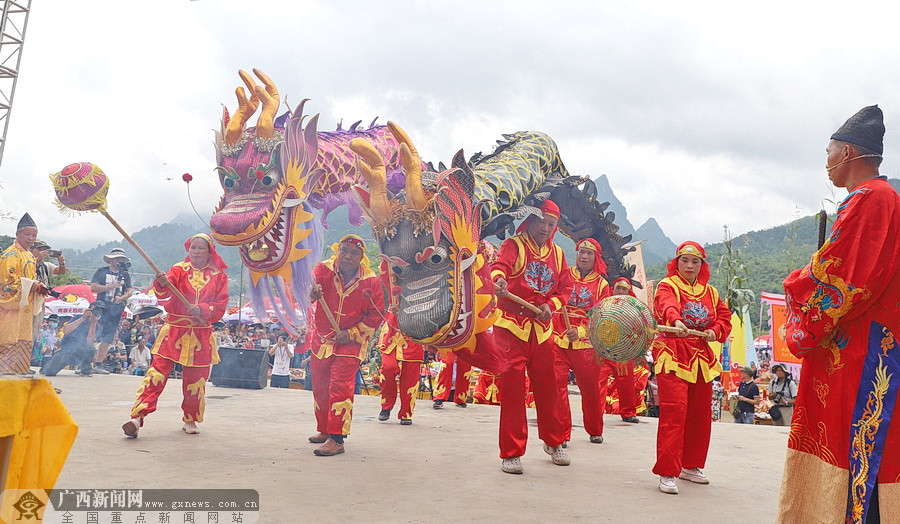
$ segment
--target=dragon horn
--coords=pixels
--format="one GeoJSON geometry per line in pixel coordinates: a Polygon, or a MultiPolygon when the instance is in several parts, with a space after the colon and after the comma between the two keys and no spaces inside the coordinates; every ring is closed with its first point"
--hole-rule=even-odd
{"type": "Polygon", "coordinates": [[[386,179],[386,169],[381,155],[367,139],[356,138],[350,141],[349,146],[359,156],[358,167],[366,180],[369,187],[369,214],[377,223],[386,223],[391,215],[390,207],[387,196],[386,179]]]}
{"type": "Polygon", "coordinates": [[[259,97],[258,97],[255,83],[247,72],[242,70],[238,72],[246,86],[250,94],[250,98],[248,99],[243,88],[239,86],[235,91],[238,101],[239,106],[228,123],[225,132],[225,142],[230,145],[237,143],[240,139],[244,129],[245,124],[259,106],[259,97]]]}
{"type": "Polygon", "coordinates": [[[387,125],[392,134],[400,144],[400,159],[403,166],[406,177],[405,186],[407,203],[412,209],[423,210],[427,201],[421,180],[422,174],[421,161],[418,152],[405,131],[393,121],[388,121],[387,125]]]}
{"type": "Polygon", "coordinates": [[[263,107],[257,122],[256,135],[262,138],[271,138],[275,135],[274,122],[275,115],[280,103],[279,93],[274,83],[267,75],[258,69],[254,68],[252,72],[263,82],[264,86],[256,86],[256,95],[262,102],[263,107]]]}

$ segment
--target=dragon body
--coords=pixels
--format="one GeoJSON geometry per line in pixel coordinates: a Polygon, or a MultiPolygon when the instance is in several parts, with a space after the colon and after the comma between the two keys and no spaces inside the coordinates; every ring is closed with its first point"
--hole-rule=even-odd
{"type": "Polygon", "coordinates": [[[354,224],[365,214],[377,238],[380,251],[394,274],[397,326],[410,340],[454,352],[484,370],[500,372],[502,364],[491,348],[487,332],[497,316],[490,266],[493,248],[485,239],[493,235],[503,239],[518,218],[541,213],[536,208],[546,197],[554,200],[562,211],[561,230],[576,241],[589,236],[600,241],[612,279],[621,275],[626,242],[602,204],[596,201],[596,188],[590,180],[568,174],[553,140],[545,133],[524,131],[506,135],[490,155],[475,154],[468,162],[460,150],[448,170],[423,164],[408,135],[395,124],[359,129],[356,123],[347,131],[317,132],[318,115],[305,123],[302,102],[294,111],[275,118],[279,100],[276,86],[261,71],[253,70],[264,85],[258,87],[246,72],[239,73],[250,92],[249,98],[240,86],[236,91],[239,107],[231,119],[226,111],[216,138],[218,172],[225,193],[210,222],[215,239],[225,245],[236,245],[252,276],[250,294],[256,310],[262,310],[265,299],[279,298],[284,307],[275,310],[284,325],[293,330],[305,324],[312,268],[322,257],[324,219],[336,206],[347,204],[354,224]],[[263,109],[255,127],[245,129],[245,123],[261,103],[263,109]]]}

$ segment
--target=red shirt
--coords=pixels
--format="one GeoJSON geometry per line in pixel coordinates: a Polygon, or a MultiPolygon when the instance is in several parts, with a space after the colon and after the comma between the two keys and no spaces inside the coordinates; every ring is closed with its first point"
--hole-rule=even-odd
{"type": "MultiPolygon", "coordinates": [[[[676,274],[659,282],[656,293],[654,314],[659,325],[673,326],[676,320],[680,320],[690,329],[701,331],[712,329],[716,334],[716,340],[724,343],[731,331],[731,312],[720,299],[717,289],[708,284],[699,284],[692,285],[676,274]]],[[[722,372],[722,367],[718,357],[705,339],[697,336],[680,337],[675,334],[660,333],[652,347],[656,374],[671,372],[687,382],[696,383],[698,378],[708,383],[722,372]]]]}
{"type": "MultiPolygon", "coordinates": [[[[573,285],[564,254],[561,248],[551,241],[539,247],[527,233],[521,233],[505,240],[501,245],[500,250],[491,270],[492,278],[495,282],[499,276],[505,279],[509,292],[537,306],[548,304],[552,312],[558,310],[568,299],[573,285]]],[[[534,328],[538,344],[545,341],[552,335],[552,325],[549,320],[545,322],[538,320],[533,312],[507,298],[500,298],[497,303],[501,313],[495,325],[509,330],[522,340],[528,340],[534,328]]]]}
{"type": "Polygon", "coordinates": [[[215,266],[209,265],[202,269],[194,268],[190,262],[181,262],[171,267],[167,274],[168,280],[190,303],[198,306],[201,310],[201,319],[190,315],[187,308],[169,289],[154,282],[154,292],[161,299],[169,298],[165,306],[168,315],[166,321],[157,338],[152,353],[169,359],[187,366],[204,366],[218,363],[219,359],[212,330],[211,324],[220,320],[226,311],[228,300],[228,281],[226,273],[215,266]]]}
{"type": "Polygon", "coordinates": [[[318,358],[326,358],[332,355],[354,357],[362,360],[370,337],[382,321],[384,297],[381,282],[371,270],[360,265],[361,276],[345,284],[338,272],[334,268],[334,260],[317,263],[313,270],[314,282],[322,286],[322,300],[316,302],[314,320],[313,355],[318,358]],[[346,344],[338,344],[334,341],[336,334],[330,321],[323,308],[322,301],[324,301],[341,330],[348,330],[352,342],[346,344]]]}
{"type": "Polygon", "coordinates": [[[589,321],[588,312],[598,301],[611,295],[611,290],[605,278],[600,274],[594,271],[583,277],[577,266],[571,266],[569,272],[573,285],[565,310],[568,314],[569,325],[578,329],[578,339],[571,343],[565,333],[567,329],[565,319],[561,310],[553,315],[554,338],[558,346],[563,349],[592,349],[587,330],[589,321]]]}

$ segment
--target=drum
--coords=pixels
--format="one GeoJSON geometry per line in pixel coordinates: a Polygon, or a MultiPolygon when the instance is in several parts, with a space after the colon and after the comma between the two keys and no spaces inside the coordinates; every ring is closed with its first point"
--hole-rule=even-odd
{"type": "Polygon", "coordinates": [[[656,323],[649,308],[633,296],[619,295],[603,298],[589,313],[588,334],[593,347],[599,356],[605,359],[620,362],[630,361],[644,356],[653,338],[656,327],[656,323]]]}

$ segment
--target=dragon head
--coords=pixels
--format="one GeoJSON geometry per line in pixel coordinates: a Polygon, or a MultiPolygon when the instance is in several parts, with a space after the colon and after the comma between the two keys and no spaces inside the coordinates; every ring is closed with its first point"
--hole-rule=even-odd
{"type": "Polygon", "coordinates": [[[252,77],[243,70],[239,73],[249,92],[249,99],[243,87],[236,88],[238,108],[230,119],[226,108],[223,116],[221,130],[216,133],[217,170],[224,193],[210,221],[213,236],[220,244],[238,246],[244,264],[249,268],[253,285],[259,293],[271,293],[270,286],[259,282],[265,277],[281,277],[274,285],[282,295],[284,282],[289,282],[301,312],[306,295],[302,273],[320,258],[322,247],[322,236],[319,225],[306,198],[322,172],[313,169],[318,147],[316,130],[318,115],[312,117],[304,129],[303,100],[292,113],[288,112],[276,119],[275,114],[280,102],[277,87],[263,72],[253,69],[263,86],[256,85],[252,77]],[[262,110],[255,127],[245,128],[246,123],[261,104],[262,110]]]}
{"type": "Polygon", "coordinates": [[[384,162],[377,150],[364,139],[353,140],[349,146],[360,156],[359,167],[369,187],[355,186],[361,205],[374,230],[383,257],[391,267],[396,285],[400,290],[396,313],[400,330],[416,342],[444,349],[473,348],[475,335],[484,331],[494,322],[493,290],[480,241],[480,206],[472,202],[474,175],[460,152],[456,155],[451,168],[436,175],[434,186],[426,187],[422,182],[422,165],[416,150],[406,133],[392,121],[387,125],[400,144],[400,158],[406,175],[404,191],[395,195],[388,195],[384,162]]]}

